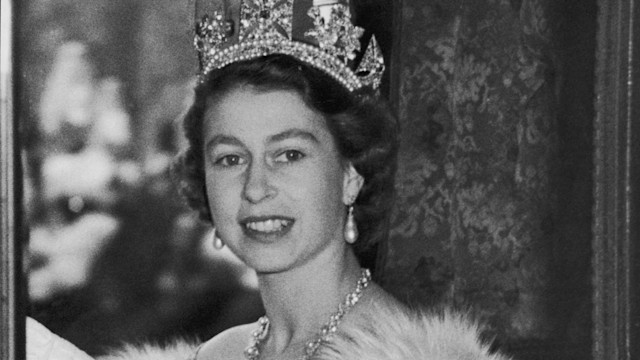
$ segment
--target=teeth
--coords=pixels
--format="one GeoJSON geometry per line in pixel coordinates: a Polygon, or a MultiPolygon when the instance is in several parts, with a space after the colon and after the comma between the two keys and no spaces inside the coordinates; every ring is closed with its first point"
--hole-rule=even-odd
{"type": "Polygon", "coordinates": [[[247,228],[257,231],[262,232],[267,232],[265,233],[280,231],[284,227],[289,226],[289,221],[285,220],[275,219],[275,220],[272,219],[264,221],[256,222],[251,222],[246,224],[247,228]]]}

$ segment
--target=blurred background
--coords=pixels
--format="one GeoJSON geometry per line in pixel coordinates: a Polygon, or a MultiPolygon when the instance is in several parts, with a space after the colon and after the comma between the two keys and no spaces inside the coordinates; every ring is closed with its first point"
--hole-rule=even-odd
{"type": "Polygon", "coordinates": [[[26,212],[30,234],[24,262],[28,277],[29,315],[94,356],[122,343],[154,338],[160,341],[177,336],[208,338],[235,324],[253,321],[262,313],[255,276],[227,250],[215,251],[208,235],[209,229],[183,203],[170,180],[169,169],[172,159],[182,146],[181,118],[190,103],[197,65],[191,45],[192,14],[187,2],[166,0],[154,1],[112,0],[24,0],[19,3],[19,34],[20,122],[23,148],[26,212]]]}

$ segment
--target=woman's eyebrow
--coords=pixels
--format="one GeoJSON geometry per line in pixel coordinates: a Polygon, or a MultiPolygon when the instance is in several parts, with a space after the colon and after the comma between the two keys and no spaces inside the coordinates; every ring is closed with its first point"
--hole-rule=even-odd
{"type": "Polygon", "coordinates": [[[235,137],[226,135],[216,135],[210,139],[207,143],[206,145],[206,149],[210,149],[216,146],[224,144],[224,145],[241,146],[243,145],[241,141],[235,137]]]}
{"type": "Polygon", "coordinates": [[[274,135],[273,135],[268,138],[268,143],[273,143],[282,141],[287,139],[294,138],[302,138],[311,141],[315,143],[320,143],[317,137],[310,132],[305,130],[297,129],[290,129],[274,135]]]}

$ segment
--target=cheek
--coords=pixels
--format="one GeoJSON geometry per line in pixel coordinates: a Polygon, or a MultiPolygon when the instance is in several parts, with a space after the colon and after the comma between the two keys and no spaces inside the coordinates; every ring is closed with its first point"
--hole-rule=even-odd
{"type": "Polygon", "coordinates": [[[217,176],[213,176],[211,172],[207,170],[206,179],[206,188],[209,206],[215,225],[219,226],[226,222],[234,219],[235,212],[239,205],[239,196],[234,188],[234,184],[237,185],[237,181],[225,181],[224,177],[217,176]]]}
{"type": "Polygon", "coordinates": [[[297,198],[301,199],[312,211],[335,212],[340,209],[342,203],[343,183],[343,179],[341,167],[330,162],[324,162],[319,166],[315,166],[307,171],[301,172],[300,176],[297,180],[297,186],[291,186],[292,190],[297,198]]]}

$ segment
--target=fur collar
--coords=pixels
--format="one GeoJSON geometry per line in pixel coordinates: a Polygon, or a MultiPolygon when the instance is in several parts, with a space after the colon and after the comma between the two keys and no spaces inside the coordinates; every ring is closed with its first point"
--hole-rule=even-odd
{"type": "MultiPolygon", "coordinates": [[[[402,309],[379,306],[366,315],[342,324],[330,342],[320,349],[314,360],[472,360],[508,360],[509,358],[500,354],[490,354],[488,345],[479,341],[479,326],[462,314],[451,311],[442,311],[437,313],[413,312],[402,309]]],[[[96,360],[190,360],[196,350],[196,346],[185,342],[177,342],[169,346],[161,347],[147,345],[140,347],[128,346],[114,353],[96,360]]]]}
{"type": "Polygon", "coordinates": [[[109,354],[104,356],[97,357],[96,360],[192,360],[196,352],[198,345],[185,341],[176,341],[173,343],[165,346],[161,346],[150,344],[146,344],[137,346],[133,345],[128,345],[109,354]]]}
{"type": "Polygon", "coordinates": [[[478,325],[460,313],[444,310],[437,313],[417,312],[385,306],[379,306],[367,314],[342,325],[329,344],[320,348],[317,360],[343,360],[347,359],[386,360],[407,360],[411,359],[432,360],[508,360],[509,358],[500,354],[490,354],[489,345],[481,342],[478,325]]]}

